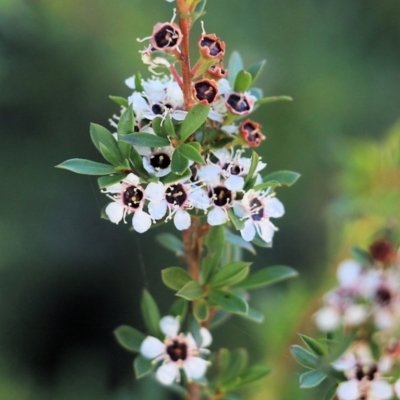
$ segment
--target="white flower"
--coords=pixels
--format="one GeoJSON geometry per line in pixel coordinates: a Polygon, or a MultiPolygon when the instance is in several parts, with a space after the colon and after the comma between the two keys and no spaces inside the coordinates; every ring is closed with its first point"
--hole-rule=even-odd
{"type": "Polygon", "coordinates": [[[114,201],[106,207],[105,212],[112,223],[118,224],[123,218],[124,222],[127,214],[134,213],[132,224],[135,231],[142,233],[148,230],[152,223],[150,216],[143,209],[145,198],[144,193],[144,189],[140,186],[138,177],[132,173],[129,173],[121,182],[109,186],[102,190],[105,193],[114,201]]]}
{"type": "Polygon", "coordinates": [[[228,208],[232,207],[235,196],[235,192],[230,190],[222,184],[209,189],[209,197],[211,201],[211,206],[212,210],[207,214],[207,222],[212,226],[220,225],[226,223],[228,220],[228,208]]]}
{"type": "Polygon", "coordinates": [[[156,372],[156,376],[159,381],[165,385],[169,385],[180,379],[180,369],[184,370],[188,380],[199,379],[203,377],[206,371],[209,362],[200,357],[200,353],[209,353],[205,348],[211,344],[212,340],[210,332],[205,328],[200,328],[200,333],[202,340],[201,344],[197,345],[193,337],[190,333],[187,334],[179,333],[180,327],[179,319],[171,316],[165,316],[160,321],[160,325],[161,331],[165,334],[165,338],[163,342],[155,337],[149,336],[145,338],[141,345],[140,351],[143,356],[148,359],[153,360],[154,363],[162,361],[156,372]]]}
{"type": "Polygon", "coordinates": [[[143,165],[144,169],[152,175],[158,177],[163,177],[171,172],[171,167],[172,155],[175,149],[171,146],[164,146],[166,147],[152,148],[154,149],[146,148],[147,154],[143,158],[143,165]]]}
{"type": "Polygon", "coordinates": [[[246,193],[241,201],[236,201],[233,207],[236,215],[245,221],[245,225],[243,229],[241,229],[241,234],[244,240],[249,241],[253,240],[257,232],[266,243],[270,243],[277,228],[270,222],[270,218],[276,218],[281,217],[284,213],[284,206],[280,201],[271,195],[267,195],[265,192],[257,191],[257,192],[252,189],[246,193]]]}

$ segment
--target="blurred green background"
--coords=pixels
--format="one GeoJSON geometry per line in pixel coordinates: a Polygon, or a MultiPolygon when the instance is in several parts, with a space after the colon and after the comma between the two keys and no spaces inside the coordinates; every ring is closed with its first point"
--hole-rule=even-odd
{"type": "MultiPolygon", "coordinates": [[[[137,71],[149,76],[139,57],[136,38],[150,35],[154,23],[171,19],[171,4],[161,0],[0,0],[0,171],[3,197],[0,206],[0,400],[81,400],[175,399],[148,378],[136,383],[132,371],[132,356],[117,346],[111,331],[122,323],[144,329],[138,308],[142,286],[148,287],[166,314],[173,295],[161,285],[160,269],[176,264],[175,257],[154,243],[155,230],[144,235],[133,234],[124,226],[116,226],[99,218],[101,208],[108,200],[98,192],[96,180],[52,168],[66,159],[78,157],[101,161],[88,135],[90,121],[107,126],[109,117],[119,109],[107,95],[129,95],[123,80],[137,71]]],[[[214,32],[226,42],[228,55],[234,50],[241,51],[247,66],[265,57],[269,63],[258,83],[267,95],[291,95],[294,103],[275,103],[259,109],[254,117],[261,122],[268,139],[260,150],[270,172],[284,168],[302,173],[302,178],[292,189],[281,189],[277,195],[286,205],[286,215],[279,221],[273,249],[261,250],[254,262],[254,269],[277,263],[291,265],[302,273],[298,281],[255,293],[254,303],[268,315],[261,327],[237,318],[215,331],[214,348],[248,346],[254,361],[274,366],[273,374],[245,393],[245,399],[321,399],[318,390],[300,391],[297,387],[298,374],[288,352],[288,345],[296,340],[295,332],[311,333],[313,328],[310,317],[319,297],[332,281],[334,262],[345,256],[351,243],[367,244],[373,229],[381,227],[387,217],[399,217],[400,127],[393,127],[400,114],[400,2],[367,0],[210,0],[204,20],[207,33],[214,32]],[[384,137],[391,127],[390,138],[384,137]]]]}

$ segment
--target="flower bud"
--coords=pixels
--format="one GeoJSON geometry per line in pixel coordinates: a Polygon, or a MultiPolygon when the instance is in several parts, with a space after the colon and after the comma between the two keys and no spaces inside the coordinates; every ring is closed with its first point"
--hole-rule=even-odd
{"type": "Polygon", "coordinates": [[[208,59],[222,59],[225,54],[225,43],[220,40],[215,34],[204,34],[200,36],[200,37],[198,42],[201,54],[208,59]]]}
{"type": "Polygon", "coordinates": [[[217,80],[224,78],[226,78],[228,74],[228,70],[224,68],[222,62],[219,62],[219,63],[212,66],[207,69],[206,73],[206,77],[208,77],[217,80]]]}
{"type": "Polygon", "coordinates": [[[208,79],[201,79],[194,83],[193,88],[193,92],[194,96],[199,103],[206,105],[210,105],[214,103],[218,97],[218,87],[216,82],[212,80],[208,79]]]}
{"type": "Polygon", "coordinates": [[[225,101],[228,109],[232,114],[239,115],[245,115],[249,114],[252,110],[254,103],[254,99],[252,96],[248,96],[243,93],[239,93],[233,92],[227,96],[225,101]]]}
{"type": "Polygon", "coordinates": [[[395,249],[393,245],[389,240],[385,239],[379,239],[372,243],[369,248],[370,253],[373,259],[377,261],[382,262],[384,263],[389,262],[394,259],[395,255],[395,249]]]}
{"type": "Polygon", "coordinates": [[[247,119],[241,123],[240,130],[241,135],[246,143],[250,146],[253,147],[258,147],[265,138],[265,137],[261,132],[261,125],[249,119],[247,119]]]}
{"type": "Polygon", "coordinates": [[[171,51],[176,49],[180,45],[183,36],[180,28],[177,24],[170,22],[172,23],[157,23],[154,27],[152,35],[150,42],[151,46],[155,49],[163,51],[171,51]]]}

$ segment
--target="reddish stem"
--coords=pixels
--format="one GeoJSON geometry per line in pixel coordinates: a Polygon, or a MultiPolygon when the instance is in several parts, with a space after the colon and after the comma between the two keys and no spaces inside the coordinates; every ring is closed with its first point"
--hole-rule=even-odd
{"type": "Polygon", "coordinates": [[[176,81],[181,88],[181,90],[183,86],[183,82],[182,79],[179,74],[175,67],[172,64],[169,68],[169,70],[176,81]]]}

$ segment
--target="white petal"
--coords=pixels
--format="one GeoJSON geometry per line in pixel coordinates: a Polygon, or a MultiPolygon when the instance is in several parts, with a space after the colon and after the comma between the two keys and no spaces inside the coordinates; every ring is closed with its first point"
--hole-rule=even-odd
{"type": "Polygon", "coordinates": [[[220,166],[215,164],[210,164],[203,167],[200,167],[197,171],[197,176],[202,180],[208,185],[212,186],[216,186],[218,185],[220,181],[220,177],[219,175],[221,171],[222,170],[220,166]]]}
{"type": "Polygon", "coordinates": [[[220,79],[218,82],[218,90],[220,95],[223,95],[231,91],[231,88],[228,80],[226,79],[220,79]]]}
{"type": "Polygon", "coordinates": [[[125,81],[126,86],[129,86],[127,87],[134,90],[135,88],[135,77],[133,76],[134,77],[127,78],[125,81]]]}
{"type": "Polygon", "coordinates": [[[111,222],[118,224],[121,220],[123,217],[124,210],[124,206],[121,203],[113,202],[106,207],[105,212],[111,222]]]}
{"type": "Polygon", "coordinates": [[[204,376],[205,373],[208,365],[207,361],[198,357],[190,357],[190,358],[186,360],[183,367],[187,376],[189,380],[192,379],[199,379],[204,376]]]}
{"type": "Polygon", "coordinates": [[[373,381],[372,380],[370,387],[370,391],[372,395],[378,399],[386,400],[387,399],[391,399],[393,395],[393,391],[392,387],[388,382],[381,379],[377,379],[373,381]]]}
{"type": "Polygon", "coordinates": [[[212,109],[211,109],[209,113],[208,118],[213,121],[219,122],[223,122],[223,115],[220,113],[212,109]]]}
{"type": "Polygon", "coordinates": [[[345,260],[339,264],[337,271],[337,278],[342,286],[348,286],[356,284],[359,281],[362,269],[361,265],[356,262],[352,260],[345,260]]]}
{"type": "Polygon", "coordinates": [[[269,220],[266,220],[259,224],[260,230],[261,228],[261,233],[260,235],[263,240],[267,243],[271,242],[272,239],[276,228],[269,220]]]}
{"type": "Polygon", "coordinates": [[[395,315],[391,312],[390,313],[390,309],[384,308],[378,308],[375,312],[374,316],[375,318],[375,325],[381,330],[389,329],[393,326],[396,321],[396,319],[395,315]]]}
{"type": "Polygon", "coordinates": [[[277,199],[277,198],[273,197],[271,198],[267,198],[265,202],[264,209],[268,217],[277,218],[282,216],[285,212],[283,204],[277,199]]]}
{"type": "Polygon", "coordinates": [[[150,201],[158,203],[159,202],[164,198],[164,192],[165,192],[163,183],[161,182],[152,182],[147,185],[147,186],[145,190],[145,193],[147,197],[150,201]]]}
{"type": "Polygon", "coordinates": [[[139,177],[132,173],[130,173],[125,177],[123,181],[126,182],[127,182],[133,185],[137,185],[141,182],[140,181],[139,177]]]}
{"type": "Polygon", "coordinates": [[[186,117],[187,113],[187,111],[180,110],[176,110],[171,113],[171,117],[175,120],[179,121],[183,121],[186,117]]]}
{"type": "Polygon", "coordinates": [[[242,218],[248,215],[248,213],[246,209],[241,202],[237,201],[235,201],[233,207],[235,213],[238,217],[242,218]]]}
{"type": "Polygon", "coordinates": [[[329,307],[322,308],[314,314],[315,322],[318,328],[322,331],[328,332],[333,331],[339,326],[340,322],[340,316],[338,312],[333,308],[329,307]]]}
{"type": "Polygon", "coordinates": [[[132,223],[134,230],[140,233],[146,232],[151,226],[152,222],[150,215],[145,212],[141,210],[137,210],[134,214],[132,221],[132,223]]]}
{"type": "Polygon", "coordinates": [[[191,224],[191,218],[189,213],[183,210],[178,209],[176,212],[174,218],[174,224],[177,229],[181,231],[189,228],[191,224]]]}
{"type": "Polygon", "coordinates": [[[158,381],[165,385],[170,385],[175,381],[179,379],[180,375],[178,366],[173,362],[169,362],[169,363],[164,364],[159,367],[156,372],[156,377],[158,381]]]}
{"type": "Polygon", "coordinates": [[[394,385],[394,389],[397,396],[398,397],[400,398],[400,379],[398,379],[395,383],[394,385]]]}
{"type": "Polygon", "coordinates": [[[210,205],[210,199],[206,191],[202,189],[197,189],[189,193],[189,200],[192,205],[196,208],[203,210],[206,210],[210,205]]]}
{"type": "Polygon", "coordinates": [[[227,133],[232,135],[238,131],[238,126],[234,125],[223,125],[220,129],[227,133]]]}
{"type": "Polygon", "coordinates": [[[159,321],[161,331],[167,336],[171,338],[175,337],[177,336],[179,332],[180,326],[179,318],[171,316],[166,316],[162,318],[161,317],[160,323],[159,321]]]}
{"type": "Polygon", "coordinates": [[[216,207],[208,213],[207,218],[208,223],[212,226],[220,225],[226,223],[227,221],[227,213],[222,209],[218,207],[216,207]]]}
{"type": "Polygon", "coordinates": [[[147,336],[142,343],[140,348],[140,352],[143,356],[144,357],[151,360],[156,358],[162,355],[165,351],[165,344],[160,341],[160,340],[156,338],[151,336],[147,336]]]}
{"type": "Polygon", "coordinates": [[[367,311],[365,306],[361,305],[352,305],[348,307],[343,316],[344,318],[344,323],[347,325],[354,326],[359,325],[365,321],[367,317],[367,311]]]}
{"type": "Polygon", "coordinates": [[[241,235],[244,240],[249,242],[253,240],[255,236],[256,232],[256,230],[253,223],[251,219],[249,219],[245,221],[245,225],[243,229],[241,230],[240,231],[241,235]]]}
{"type": "Polygon", "coordinates": [[[155,203],[151,202],[148,205],[148,210],[151,217],[156,220],[163,218],[167,211],[167,201],[163,201],[159,203],[155,203]]]}
{"type": "Polygon", "coordinates": [[[349,370],[355,367],[357,363],[357,359],[353,353],[351,352],[347,352],[338,359],[331,363],[334,369],[338,371],[344,371],[349,370]]]}
{"type": "Polygon", "coordinates": [[[340,400],[358,400],[361,394],[358,387],[358,382],[354,380],[349,381],[340,383],[338,388],[337,390],[337,394],[340,400]]]}
{"type": "Polygon", "coordinates": [[[212,337],[210,332],[207,328],[201,327],[200,330],[200,334],[202,338],[201,348],[202,347],[207,347],[211,345],[212,341],[212,337]]]}
{"type": "Polygon", "coordinates": [[[227,179],[225,181],[225,186],[230,190],[239,191],[243,189],[244,183],[244,178],[236,175],[232,175],[227,179]]]}

